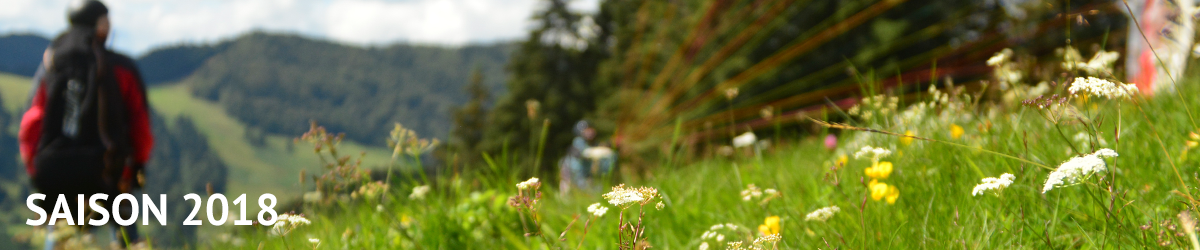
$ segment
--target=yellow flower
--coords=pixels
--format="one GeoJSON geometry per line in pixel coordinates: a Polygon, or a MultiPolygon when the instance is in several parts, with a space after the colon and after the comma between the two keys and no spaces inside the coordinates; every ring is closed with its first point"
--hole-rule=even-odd
{"type": "Polygon", "coordinates": [[[899,195],[898,189],[894,186],[883,183],[876,180],[872,180],[868,185],[871,194],[871,198],[876,201],[884,199],[890,204],[894,204],[897,199],[898,199],[899,195]]]}
{"type": "Polygon", "coordinates": [[[413,220],[411,217],[405,214],[404,213],[401,217],[400,222],[401,220],[401,225],[403,228],[407,228],[412,225],[413,220]]]}
{"type": "Polygon", "coordinates": [[[899,192],[897,187],[889,185],[888,189],[888,193],[885,198],[888,204],[894,204],[898,198],[899,196],[899,192]]]}
{"type": "Polygon", "coordinates": [[[963,128],[962,127],[955,124],[950,126],[950,131],[951,137],[954,139],[958,139],[962,137],[962,136],[965,132],[963,128]]]}
{"type": "Polygon", "coordinates": [[[765,219],[764,224],[759,226],[759,231],[764,235],[771,235],[780,233],[780,216],[770,216],[765,219]]]}
{"type": "MultiPolygon", "coordinates": [[[[905,146],[906,146],[910,145],[913,141],[913,138],[909,137],[901,137],[900,140],[901,144],[905,146]]],[[[910,130],[909,130],[905,132],[904,135],[909,136],[915,136],[913,132],[910,130]]]]}
{"type": "Polygon", "coordinates": [[[893,164],[890,162],[882,161],[869,168],[864,169],[865,175],[873,179],[886,179],[890,174],[893,170],[893,164]]]}
{"type": "Polygon", "coordinates": [[[838,156],[834,163],[834,167],[833,165],[834,170],[840,169],[848,164],[848,156],[847,156],[843,154],[838,156]]]}

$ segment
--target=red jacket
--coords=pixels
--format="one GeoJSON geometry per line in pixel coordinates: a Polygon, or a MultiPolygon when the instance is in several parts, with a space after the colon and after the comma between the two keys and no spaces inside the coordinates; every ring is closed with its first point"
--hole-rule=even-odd
{"type": "MultiPolygon", "coordinates": [[[[131,141],[134,150],[133,157],[137,164],[143,165],[148,161],[153,143],[149,117],[149,111],[143,82],[131,60],[123,56],[115,56],[112,65],[113,75],[117,80],[127,112],[129,121],[131,141]]],[[[44,87],[44,78],[39,75],[34,80],[35,88],[30,107],[23,115],[18,136],[20,153],[26,164],[26,170],[30,176],[35,176],[37,167],[33,161],[42,132],[42,121],[46,98],[44,87]]],[[[131,178],[133,174],[130,168],[126,168],[123,178],[131,178]]]]}

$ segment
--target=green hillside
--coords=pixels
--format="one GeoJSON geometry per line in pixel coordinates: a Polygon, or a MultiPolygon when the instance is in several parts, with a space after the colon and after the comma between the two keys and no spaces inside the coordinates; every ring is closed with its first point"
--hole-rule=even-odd
{"type": "Polygon", "coordinates": [[[27,100],[30,86],[30,82],[29,78],[21,76],[0,72],[0,96],[3,100],[3,105],[8,113],[15,114],[17,110],[24,106],[27,100]]]}
{"type": "MultiPolygon", "coordinates": [[[[311,147],[303,143],[294,145],[294,150],[288,150],[288,145],[296,135],[265,135],[264,144],[259,146],[253,145],[245,138],[246,125],[225,113],[221,107],[214,103],[192,97],[186,84],[169,84],[150,88],[148,92],[152,108],[172,127],[179,116],[190,117],[200,131],[208,138],[208,142],[230,169],[228,193],[247,193],[251,198],[263,193],[273,193],[282,198],[299,196],[299,173],[306,168],[310,174],[318,171],[318,159],[311,152],[311,147]]],[[[0,92],[4,101],[4,105],[10,113],[18,113],[15,107],[22,106],[27,102],[30,79],[9,74],[0,73],[0,92]]],[[[391,153],[380,147],[366,147],[353,142],[344,142],[343,146],[350,152],[368,152],[362,164],[367,167],[373,167],[386,165],[391,153]]]]}
{"type": "MultiPolygon", "coordinates": [[[[264,145],[256,146],[249,143],[244,135],[247,130],[245,123],[241,122],[225,113],[222,108],[214,103],[191,97],[187,84],[175,84],[151,88],[149,98],[154,109],[169,122],[180,116],[191,117],[200,131],[207,136],[209,143],[230,169],[228,193],[236,194],[247,193],[251,198],[263,193],[273,193],[282,198],[299,196],[299,171],[307,169],[309,173],[317,172],[319,167],[318,160],[311,152],[311,147],[302,142],[289,151],[288,145],[296,135],[267,135],[264,145]]],[[[377,147],[367,147],[351,142],[343,142],[349,152],[367,152],[367,157],[363,162],[365,166],[381,166],[386,165],[391,153],[385,149],[377,147]]]]}
{"type": "Polygon", "coordinates": [[[259,129],[282,134],[297,134],[308,130],[308,121],[315,119],[333,131],[345,131],[347,139],[374,145],[385,145],[382,136],[391,131],[393,122],[399,122],[425,136],[445,138],[451,126],[449,108],[466,102],[468,98],[462,90],[467,83],[473,69],[479,69],[489,89],[501,90],[506,76],[504,69],[512,45],[504,43],[489,45],[472,45],[459,48],[399,44],[383,47],[358,47],[291,35],[252,33],[222,44],[222,50],[209,58],[186,79],[194,96],[220,104],[229,115],[259,129]]]}

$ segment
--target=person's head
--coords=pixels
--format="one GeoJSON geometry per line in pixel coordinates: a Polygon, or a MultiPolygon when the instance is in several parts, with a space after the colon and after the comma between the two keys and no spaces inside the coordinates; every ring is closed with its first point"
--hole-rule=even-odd
{"type": "Polygon", "coordinates": [[[595,134],[595,129],[591,128],[587,121],[580,121],[576,123],[574,130],[577,136],[590,140],[594,138],[595,134]]]}
{"type": "Polygon", "coordinates": [[[77,0],[70,5],[68,9],[68,21],[72,27],[90,28],[94,29],[96,37],[101,41],[106,40],[111,28],[108,15],[108,8],[101,2],[97,0],[77,0]]]}

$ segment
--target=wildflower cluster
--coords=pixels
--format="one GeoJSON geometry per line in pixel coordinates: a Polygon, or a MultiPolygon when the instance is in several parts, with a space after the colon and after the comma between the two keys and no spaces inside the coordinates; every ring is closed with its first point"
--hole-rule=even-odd
{"type": "Polygon", "coordinates": [[[535,177],[533,177],[523,182],[516,184],[516,187],[520,190],[537,189],[540,185],[539,179],[535,177]]]}
{"type": "Polygon", "coordinates": [[[285,236],[292,231],[300,226],[308,225],[312,223],[302,215],[288,213],[280,214],[276,219],[272,227],[272,233],[281,236],[285,236]]]}
{"type": "MultiPolygon", "coordinates": [[[[727,243],[727,249],[732,250],[760,250],[767,249],[767,244],[773,247],[776,247],[776,243],[780,241],[783,238],[778,234],[773,234],[771,235],[766,235],[756,238],[751,244],[747,245],[742,241],[734,241],[727,243]]],[[[706,244],[701,246],[702,249],[708,249],[706,244]]]]}
{"type": "Polygon", "coordinates": [[[411,199],[417,200],[421,200],[425,198],[426,195],[431,189],[429,185],[421,185],[423,186],[418,186],[413,188],[412,192],[409,197],[411,199]]]}
{"type": "Polygon", "coordinates": [[[587,212],[591,214],[596,217],[601,217],[607,213],[608,209],[608,208],[604,206],[599,203],[594,203],[587,208],[587,212]]]}
{"type": "Polygon", "coordinates": [[[360,186],[358,190],[354,191],[351,195],[352,198],[370,198],[379,197],[383,193],[387,192],[389,187],[381,181],[376,181],[370,182],[360,186]]]}
{"type": "Polygon", "coordinates": [[[1119,156],[1116,152],[1110,149],[1105,148],[1084,156],[1078,157],[1074,157],[1061,165],[1050,174],[1043,188],[1043,194],[1057,187],[1063,187],[1075,185],[1098,173],[1106,171],[1106,163],[1103,158],[1119,156]]]}
{"type": "Polygon", "coordinates": [[[1003,173],[999,178],[991,177],[983,178],[981,181],[982,183],[975,186],[972,192],[972,196],[976,196],[981,195],[986,193],[990,193],[994,195],[999,196],[1000,192],[1012,184],[1015,177],[1014,175],[1007,173],[1003,173]]]}
{"type": "Polygon", "coordinates": [[[401,124],[396,123],[387,141],[388,143],[388,147],[393,150],[393,157],[403,153],[414,156],[423,154],[431,150],[439,144],[439,140],[435,139],[425,139],[419,138],[413,130],[405,128],[401,124]]]}
{"type": "Polygon", "coordinates": [[[655,198],[659,197],[658,191],[656,189],[648,187],[643,187],[633,188],[627,187],[623,184],[613,187],[611,192],[602,195],[609,203],[617,207],[624,209],[634,204],[645,205],[651,202],[655,198]]]}
{"type": "Polygon", "coordinates": [[[542,197],[542,193],[538,190],[541,185],[538,178],[534,177],[515,185],[518,189],[518,194],[508,200],[508,205],[516,208],[521,216],[522,224],[527,236],[539,236],[548,243],[552,242],[542,232],[542,220],[541,216],[538,212],[539,206],[539,201],[542,197]],[[526,226],[526,216],[532,221],[532,226],[526,226]]]}
{"type": "MultiPolygon", "coordinates": [[[[310,130],[294,141],[306,141],[313,144],[315,154],[317,154],[326,172],[314,177],[317,191],[324,194],[343,195],[347,188],[352,188],[368,178],[368,173],[360,169],[362,158],[361,154],[357,159],[353,159],[349,156],[342,156],[337,149],[345,134],[332,135],[328,133],[324,127],[318,126],[314,121],[310,126],[310,130]]],[[[333,197],[324,197],[328,199],[333,197]]]]}
{"type": "Polygon", "coordinates": [[[889,97],[882,94],[862,99],[861,103],[850,108],[848,114],[858,116],[866,120],[870,120],[876,116],[882,117],[886,117],[897,111],[899,101],[898,97],[889,97]]]}
{"type": "Polygon", "coordinates": [[[1197,229],[1196,221],[1190,214],[1190,212],[1186,210],[1177,215],[1178,222],[1169,217],[1162,220],[1157,223],[1150,222],[1139,227],[1144,236],[1148,231],[1153,237],[1153,242],[1162,247],[1169,247],[1177,241],[1186,241],[1185,238],[1189,233],[1194,234],[1197,229]]]}
{"type": "Polygon", "coordinates": [[[868,189],[873,200],[878,201],[885,198],[888,204],[894,204],[898,198],[899,194],[898,188],[892,185],[887,184],[876,180],[871,180],[868,184],[868,189]]]}
{"type": "Polygon", "coordinates": [[[764,190],[757,187],[753,184],[748,184],[746,189],[741,192],[741,194],[743,201],[750,201],[754,199],[761,199],[760,202],[765,203],[773,199],[782,196],[777,190],[769,188],[764,190]]]}
{"type": "MultiPolygon", "coordinates": [[[[662,197],[656,188],[648,187],[627,187],[623,183],[613,187],[611,192],[602,195],[609,203],[620,209],[621,215],[618,220],[618,244],[620,249],[649,248],[649,244],[645,234],[646,226],[643,222],[645,211],[644,207],[662,197]],[[634,205],[638,205],[643,208],[639,210],[636,224],[632,218],[627,220],[624,215],[624,211],[634,205]]],[[[662,206],[661,200],[656,206],[662,206]]]]}
{"type": "Polygon", "coordinates": [[[872,163],[871,167],[864,169],[864,175],[872,179],[867,187],[873,200],[878,201],[885,198],[889,204],[893,204],[898,198],[899,194],[898,189],[894,186],[879,181],[888,178],[894,169],[892,162],[882,161],[878,161],[883,157],[890,155],[892,151],[882,148],[878,148],[869,146],[865,146],[855,154],[855,158],[863,158],[871,155],[872,163]]]}
{"type": "Polygon", "coordinates": [[[1020,83],[1023,77],[1022,73],[1011,60],[1014,56],[1013,50],[1005,48],[987,60],[987,65],[993,67],[993,73],[995,78],[1001,85],[1001,89],[1006,89],[1010,86],[1015,85],[1020,83]]]}
{"type": "Polygon", "coordinates": [[[738,234],[741,227],[731,223],[726,223],[724,224],[717,224],[712,226],[701,235],[701,242],[700,248],[707,248],[708,244],[708,241],[714,241],[719,245],[725,242],[726,238],[727,238],[726,234],[734,235],[738,234]]]}
{"type": "Polygon", "coordinates": [[[1103,97],[1109,99],[1114,99],[1127,98],[1138,91],[1137,87],[1132,84],[1122,84],[1103,79],[1092,77],[1083,78],[1079,77],[1074,80],[1072,84],[1068,89],[1070,93],[1076,95],[1089,94],[1098,97],[1103,97]]]}
{"type": "MultiPolygon", "coordinates": [[[[533,177],[526,181],[516,184],[518,190],[518,194],[509,200],[509,205],[521,209],[536,210],[535,206],[541,197],[541,192],[537,190],[541,185],[537,177],[533,177]]],[[[416,189],[414,189],[414,194],[416,193],[416,189]]]]}
{"type": "Polygon", "coordinates": [[[872,179],[887,179],[893,171],[893,163],[886,161],[876,163],[871,167],[864,169],[864,174],[868,177],[872,179]]]}
{"type": "Polygon", "coordinates": [[[854,154],[855,159],[860,159],[869,156],[872,160],[876,162],[883,157],[889,156],[892,152],[891,150],[883,148],[878,148],[870,146],[863,146],[859,151],[854,154]]]}
{"type": "Polygon", "coordinates": [[[828,207],[820,208],[806,215],[805,221],[815,221],[824,222],[833,217],[832,216],[840,211],[840,208],[837,206],[830,206],[828,207]]]}

